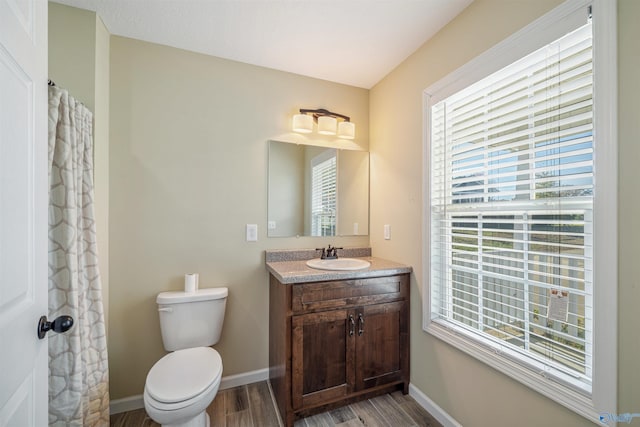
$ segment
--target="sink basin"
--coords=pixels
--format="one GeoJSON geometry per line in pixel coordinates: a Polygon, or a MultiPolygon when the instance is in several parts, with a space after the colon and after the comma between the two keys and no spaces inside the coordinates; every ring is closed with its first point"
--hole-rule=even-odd
{"type": "Polygon", "coordinates": [[[312,268],[324,270],[358,270],[367,268],[370,266],[370,262],[360,259],[351,258],[321,259],[317,258],[306,261],[306,265],[312,268]]]}

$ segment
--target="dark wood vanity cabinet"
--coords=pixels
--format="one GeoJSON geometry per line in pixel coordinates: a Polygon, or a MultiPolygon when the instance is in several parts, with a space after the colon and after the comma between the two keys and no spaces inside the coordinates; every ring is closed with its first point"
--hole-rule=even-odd
{"type": "Polygon", "coordinates": [[[393,276],[308,283],[282,284],[274,277],[270,276],[270,378],[276,401],[286,426],[292,426],[294,419],[397,389],[407,392],[409,380],[409,278],[407,273],[393,276]]]}

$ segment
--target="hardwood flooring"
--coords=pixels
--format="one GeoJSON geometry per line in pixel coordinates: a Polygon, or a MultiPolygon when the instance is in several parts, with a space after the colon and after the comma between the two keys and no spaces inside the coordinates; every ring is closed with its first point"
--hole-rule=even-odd
{"type": "MultiPolygon", "coordinates": [[[[294,427],[443,427],[411,397],[398,391],[360,402],[296,421],[294,427]]],[[[211,427],[277,427],[281,426],[267,382],[264,381],[217,392],[217,396],[207,410],[211,420],[211,427]]],[[[143,409],[111,415],[110,427],[158,427],[159,425],[150,419],[143,409]]]]}

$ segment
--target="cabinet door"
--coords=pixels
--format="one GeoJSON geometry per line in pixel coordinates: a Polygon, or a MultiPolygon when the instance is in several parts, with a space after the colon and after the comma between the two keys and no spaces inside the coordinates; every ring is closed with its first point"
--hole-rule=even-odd
{"type": "Polygon", "coordinates": [[[354,383],[355,317],[355,310],[335,310],[324,312],[292,316],[292,392],[293,408],[296,409],[343,397],[352,392],[354,383]]]}
{"type": "Polygon", "coordinates": [[[357,310],[356,321],[357,348],[356,353],[356,389],[360,390],[402,380],[408,372],[408,320],[406,314],[407,303],[404,301],[391,303],[377,304],[362,307],[357,310]]]}

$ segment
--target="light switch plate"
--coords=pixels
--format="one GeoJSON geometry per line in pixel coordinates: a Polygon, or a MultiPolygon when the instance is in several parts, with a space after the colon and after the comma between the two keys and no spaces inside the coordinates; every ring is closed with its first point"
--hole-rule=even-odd
{"type": "Polygon", "coordinates": [[[390,240],[391,238],[391,228],[389,224],[385,224],[384,227],[384,239],[386,240],[390,240]]]}
{"type": "Polygon", "coordinates": [[[257,224],[246,224],[246,241],[250,242],[254,242],[258,240],[258,228],[257,224]]]}

